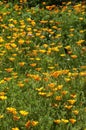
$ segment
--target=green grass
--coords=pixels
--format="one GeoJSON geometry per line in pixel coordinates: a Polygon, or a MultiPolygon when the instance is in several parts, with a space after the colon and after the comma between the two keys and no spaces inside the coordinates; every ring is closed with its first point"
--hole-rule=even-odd
{"type": "Polygon", "coordinates": [[[85,30],[86,22],[86,16],[85,12],[86,8],[85,5],[79,4],[74,6],[68,5],[61,7],[56,7],[52,8],[45,5],[40,9],[38,7],[30,8],[22,8],[22,6],[19,7],[17,4],[13,6],[11,3],[6,4],[0,3],[0,57],[0,130],[64,130],[85,130],[86,128],[86,81],[86,28],[85,30]]]}

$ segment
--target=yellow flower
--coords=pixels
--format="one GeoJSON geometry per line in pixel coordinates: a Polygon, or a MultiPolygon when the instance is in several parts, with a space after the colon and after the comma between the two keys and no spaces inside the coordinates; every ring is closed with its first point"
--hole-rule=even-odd
{"type": "Polygon", "coordinates": [[[71,37],[75,35],[71,33],[72,34],[67,35],[71,37]]]}
{"type": "Polygon", "coordinates": [[[31,22],[32,26],[35,26],[36,25],[35,21],[32,20],[31,22]]]}
{"type": "Polygon", "coordinates": [[[4,40],[0,35],[0,42],[4,42],[4,40]]]}
{"type": "Polygon", "coordinates": [[[76,71],[75,73],[72,73],[72,76],[77,77],[79,75],[76,71]]]}
{"type": "Polygon", "coordinates": [[[61,119],[62,122],[66,124],[67,123],[70,121],[66,119],[61,119]]]}
{"type": "Polygon", "coordinates": [[[78,19],[82,21],[82,20],[85,18],[81,17],[78,19]]]}
{"type": "Polygon", "coordinates": [[[54,120],[54,123],[59,124],[61,123],[61,120],[57,119],[59,120],[54,120]]]}
{"type": "Polygon", "coordinates": [[[39,92],[38,94],[42,96],[46,96],[46,92],[39,92]]]}
{"type": "Polygon", "coordinates": [[[12,54],[13,57],[14,55],[14,57],[18,55],[16,54],[12,54]]]}
{"type": "Polygon", "coordinates": [[[81,45],[85,40],[80,40],[76,42],[78,44],[76,45],[81,45]]]}
{"type": "Polygon", "coordinates": [[[0,100],[6,100],[7,98],[7,96],[0,96],[0,100]]]}
{"type": "Polygon", "coordinates": [[[52,70],[52,69],[56,68],[53,66],[49,66],[51,67],[47,67],[52,70]]]}
{"type": "Polygon", "coordinates": [[[67,105],[63,106],[69,110],[74,106],[71,105],[67,106],[69,105],[67,105]]]}
{"type": "Polygon", "coordinates": [[[72,79],[69,78],[65,78],[65,81],[68,82],[72,79]]]}
{"type": "Polygon", "coordinates": [[[63,85],[59,85],[55,88],[57,88],[57,90],[61,90],[63,87],[63,85]]]}
{"type": "Polygon", "coordinates": [[[61,57],[65,57],[67,55],[63,54],[60,54],[61,57]]]}
{"type": "Polygon", "coordinates": [[[70,28],[70,32],[73,32],[74,30],[74,28],[70,28]]]}
{"type": "Polygon", "coordinates": [[[72,94],[70,95],[72,98],[76,98],[78,96],[76,94],[72,94]]]}
{"type": "Polygon", "coordinates": [[[36,88],[37,91],[40,91],[44,89],[43,87],[39,87],[41,88],[36,88]]]}
{"type": "Polygon", "coordinates": [[[40,53],[45,53],[47,51],[45,50],[39,50],[40,53]]]}
{"type": "Polygon", "coordinates": [[[10,61],[14,61],[16,59],[14,57],[10,57],[9,59],[10,61]]]}
{"type": "Polygon", "coordinates": [[[39,71],[43,68],[37,68],[35,70],[39,71]]]}
{"type": "Polygon", "coordinates": [[[73,110],[72,112],[76,115],[78,115],[79,111],[77,110],[73,110]]]}
{"type": "Polygon", "coordinates": [[[12,28],[15,26],[12,24],[8,24],[9,27],[12,28]]]}
{"type": "Polygon", "coordinates": [[[19,130],[19,128],[17,127],[13,128],[11,129],[13,130],[19,130]]]}
{"type": "Polygon", "coordinates": [[[21,110],[20,113],[22,116],[27,116],[28,114],[29,113],[23,110],[21,110]]]}
{"type": "Polygon", "coordinates": [[[62,95],[66,95],[68,92],[69,91],[65,91],[65,90],[61,92],[62,95]]]}
{"type": "Polygon", "coordinates": [[[4,115],[0,114],[0,119],[4,118],[4,115]]]}
{"type": "Polygon", "coordinates": [[[69,45],[63,48],[70,50],[71,48],[71,46],[70,47],[69,45]]]}
{"type": "Polygon", "coordinates": [[[18,86],[21,88],[24,87],[24,83],[20,82],[18,82],[18,86]]]}
{"type": "Polygon", "coordinates": [[[86,71],[82,71],[84,72],[80,72],[80,76],[86,76],[86,71]]]}
{"type": "Polygon", "coordinates": [[[33,75],[31,76],[34,80],[39,81],[41,80],[41,77],[38,75],[33,75]]]}
{"type": "MultiPolygon", "coordinates": [[[[52,26],[53,29],[57,29],[57,26],[52,26]]],[[[53,21],[52,20],[52,22],[53,22],[53,21]]]]}
{"type": "Polygon", "coordinates": [[[52,46],[51,51],[55,51],[58,52],[59,51],[58,47],[53,47],[52,46]]]}
{"type": "Polygon", "coordinates": [[[17,112],[15,108],[11,107],[7,107],[6,110],[10,113],[15,114],[13,115],[17,114],[17,112]]]}
{"type": "Polygon", "coordinates": [[[17,42],[21,45],[25,42],[23,41],[25,40],[21,39],[17,42]]]}
{"type": "Polygon", "coordinates": [[[37,35],[35,36],[40,36],[41,34],[41,32],[39,32],[35,34],[37,35]]]}
{"type": "Polygon", "coordinates": [[[61,37],[61,34],[58,34],[54,37],[57,38],[61,37]]]}
{"type": "Polygon", "coordinates": [[[13,43],[12,42],[11,47],[16,48],[17,46],[17,45],[13,43]]]}
{"type": "Polygon", "coordinates": [[[78,32],[83,33],[84,33],[84,30],[81,30],[78,32]]]}
{"type": "Polygon", "coordinates": [[[43,5],[46,5],[46,2],[42,2],[43,5]]]}
{"type": "Polygon", "coordinates": [[[8,50],[11,50],[12,48],[8,43],[4,45],[6,46],[4,47],[8,50]]]}
{"type": "Polygon", "coordinates": [[[46,97],[49,97],[53,95],[53,94],[54,93],[50,92],[46,94],[46,97]]]}
{"type": "Polygon", "coordinates": [[[43,44],[44,48],[47,48],[49,46],[47,44],[43,44]]]}
{"type": "Polygon", "coordinates": [[[77,101],[73,99],[71,99],[67,101],[72,105],[77,101]]]}
{"type": "Polygon", "coordinates": [[[36,59],[37,61],[41,60],[38,56],[36,59]]]}
{"type": "Polygon", "coordinates": [[[4,84],[6,81],[5,80],[1,80],[0,83],[0,84],[4,84]]]}

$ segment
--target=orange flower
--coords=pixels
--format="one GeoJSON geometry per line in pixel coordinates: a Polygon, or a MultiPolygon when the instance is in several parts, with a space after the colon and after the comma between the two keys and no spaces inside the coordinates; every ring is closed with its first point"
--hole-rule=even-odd
{"type": "Polygon", "coordinates": [[[24,84],[21,82],[19,82],[18,85],[20,88],[24,87],[24,84]]]}
{"type": "Polygon", "coordinates": [[[43,68],[37,68],[35,70],[39,71],[43,68]]]}
{"type": "Polygon", "coordinates": [[[70,95],[72,98],[76,98],[78,96],[76,94],[72,94],[70,95]]]}
{"type": "Polygon", "coordinates": [[[56,96],[55,100],[56,99],[58,101],[62,100],[62,96],[56,96]]]}
{"type": "Polygon", "coordinates": [[[5,69],[8,73],[12,72],[13,68],[8,68],[6,69],[5,69]]]}
{"type": "Polygon", "coordinates": [[[25,62],[19,62],[19,64],[21,67],[25,65],[25,62]]]}
{"type": "Polygon", "coordinates": [[[30,64],[31,67],[35,67],[36,65],[36,63],[34,63],[30,64]]]}
{"type": "Polygon", "coordinates": [[[71,58],[76,59],[77,57],[77,55],[71,55],[71,58]]]}
{"type": "Polygon", "coordinates": [[[85,40],[79,40],[77,43],[76,41],[77,45],[81,45],[85,40]]]}
{"type": "Polygon", "coordinates": [[[80,76],[86,76],[86,71],[82,72],[80,72],[80,76]]]}
{"type": "Polygon", "coordinates": [[[39,75],[33,75],[32,78],[37,81],[40,81],[41,79],[39,75]]]}
{"type": "Polygon", "coordinates": [[[46,2],[42,2],[43,5],[46,5],[46,2]]]}
{"type": "Polygon", "coordinates": [[[76,119],[71,118],[71,119],[68,120],[73,124],[76,122],[76,119]]]}
{"type": "Polygon", "coordinates": [[[32,121],[28,120],[25,125],[26,128],[29,128],[31,126],[31,122],[32,121]]]}
{"type": "Polygon", "coordinates": [[[33,121],[31,122],[32,126],[36,126],[38,123],[38,121],[33,121]]]}
{"type": "Polygon", "coordinates": [[[14,115],[13,118],[13,120],[17,121],[21,118],[18,116],[14,115]]]}
{"type": "Polygon", "coordinates": [[[21,45],[25,42],[23,41],[25,40],[21,39],[17,42],[21,45]]]}
{"type": "Polygon", "coordinates": [[[0,92],[0,96],[3,96],[7,93],[4,92],[0,92]]]}
{"type": "Polygon", "coordinates": [[[55,86],[55,84],[53,83],[51,83],[47,85],[51,88],[54,88],[55,86]]]}

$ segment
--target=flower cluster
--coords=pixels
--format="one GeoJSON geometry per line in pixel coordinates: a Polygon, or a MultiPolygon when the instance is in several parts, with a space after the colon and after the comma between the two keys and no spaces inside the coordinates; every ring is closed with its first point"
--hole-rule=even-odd
{"type": "Polygon", "coordinates": [[[31,129],[34,130],[57,129],[65,129],[63,130],[72,129],[85,129],[86,125],[85,121],[86,117],[86,94],[85,90],[86,82],[86,38],[85,40],[86,32],[85,28],[86,22],[86,13],[85,15],[86,6],[82,2],[75,5],[71,5],[71,2],[65,3],[64,2],[62,6],[58,7],[54,5],[48,6],[45,1],[42,3],[43,8],[34,7],[30,8],[23,8],[23,6],[27,5],[27,0],[20,0],[20,4],[15,4],[0,2],[0,124],[3,124],[1,129],[12,130],[27,130],[31,129]]]}

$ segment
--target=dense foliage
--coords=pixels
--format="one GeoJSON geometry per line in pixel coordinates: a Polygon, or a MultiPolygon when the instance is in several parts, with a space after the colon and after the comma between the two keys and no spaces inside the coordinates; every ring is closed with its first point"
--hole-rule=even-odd
{"type": "Polygon", "coordinates": [[[0,130],[86,130],[86,27],[86,12],[85,14],[86,7],[83,3],[79,3],[73,6],[70,2],[67,3],[63,6],[58,7],[54,5],[48,6],[44,1],[40,9],[37,5],[36,7],[28,8],[27,4],[24,5],[17,3],[16,4],[0,2],[0,130]]]}
{"type": "MultiPolygon", "coordinates": [[[[41,7],[43,2],[47,4],[45,5],[58,5],[56,6],[62,5],[62,3],[72,2],[70,3],[75,4],[78,2],[81,2],[83,0],[69,0],[71,1],[67,0],[46,0],[48,1],[44,0],[1,0],[4,1],[6,4],[6,2],[17,3],[25,5],[27,4],[29,7],[38,6],[40,6],[41,7]]],[[[83,1],[84,3],[84,0],[83,1]]]]}

